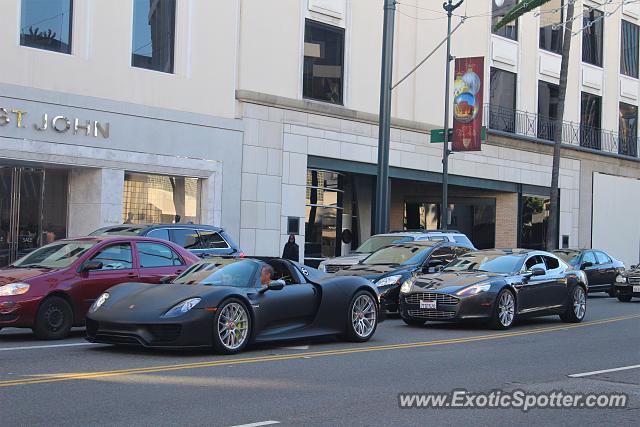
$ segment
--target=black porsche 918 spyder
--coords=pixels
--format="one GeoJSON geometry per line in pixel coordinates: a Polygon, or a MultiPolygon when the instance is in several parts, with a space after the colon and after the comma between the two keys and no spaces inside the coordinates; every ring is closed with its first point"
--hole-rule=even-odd
{"type": "Polygon", "coordinates": [[[338,335],[350,341],[361,342],[369,340],[375,332],[379,318],[379,306],[376,290],[368,280],[358,277],[332,277],[319,271],[288,260],[276,258],[211,258],[195,264],[168,284],[125,283],[112,287],[94,302],[87,316],[87,340],[91,342],[163,348],[188,347],[212,347],[217,353],[230,354],[242,351],[249,343],[298,339],[317,336],[338,335]],[[266,285],[262,285],[261,276],[264,266],[273,268],[272,280],[266,285]]]}
{"type": "Polygon", "coordinates": [[[439,274],[427,276],[414,276],[402,285],[400,297],[400,311],[402,319],[409,325],[422,325],[428,320],[486,320],[494,329],[508,329],[517,318],[557,315],[565,322],[581,322],[586,313],[586,296],[588,289],[586,274],[582,271],[573,269],[553,254],[542,251],[522,249],[501,250],[493,249],[470,252],[459,257],[446,266],[439,274]]]}

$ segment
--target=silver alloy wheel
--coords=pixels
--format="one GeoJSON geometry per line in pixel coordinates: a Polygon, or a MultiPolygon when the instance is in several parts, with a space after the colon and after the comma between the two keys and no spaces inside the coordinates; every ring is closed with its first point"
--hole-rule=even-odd
{"type": "Polygon", "coordinates": [[[501,294],[498,304],[498,315],[501,325],[507,327],[511,325],[513,321],[515,313],[515,303],[513,295],[508,291],[506,291],[501,294]]]}
{"type": "Polygon", "coordinates": [[[584,317],[586,310],[586,298],[585,293],[582,287],[578,286],[574,289],[573,307],[574,313],[577,319],[581,319],[584,317]]]}
{"type": "Polygon", "coordinates": [[[243,345],[247,338],[249,326],[248,314],[245,309],[241,304],[232,302],[224,306],[221,311],[218,320],[217,331],[221,342],[228,350],[235,350],[239,348],[243,345]]]}
{"type": "Polygon", "coordinates": [[[361,294],[353,303],[351,316],[352,318],[352,325],[355,332],[360,337],[365,338],[369,336],[373,331],[376,325],[377,315],[375,303],[372,297],[367,294],[361,294]]]}

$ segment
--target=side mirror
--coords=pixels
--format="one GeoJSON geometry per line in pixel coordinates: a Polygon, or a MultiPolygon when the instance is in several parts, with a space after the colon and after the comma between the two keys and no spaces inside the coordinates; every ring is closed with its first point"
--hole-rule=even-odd
{"type": "Polygon", "coordinates": [[[268,285],[268,286],[262,288],[260,291],[262,293],[266,292],[267,290],[276,291],[282,290],[284,288],[286,284],[284,280],[272,280],[268,285]]]}
{"type": "Polygon", "coordinates": [[[175,277],[171,275],[167,275],[162,277],[161,278],[159,281],[160,284],[166,284],[171,283],[174,278],[175,277]]]}
{"type": "Polygon", "coordinates": [[[99,261],[91,260],[83,264],[82,268],[81,269],[82,272],[87,272],[97,270],[99,270],[103,268],[103,263],[99,261]]]}
{"type": "Polygon", "coordinates": [[[531,272],[532,274],[532,276],[543,276],[547,273],[546,272],[544,269],[540,268],[533,268],[531,272]]]}
{"type": "Polygon", "coordinates": [[[591,262],[583,262],[580,267],[581,270],[593,266],[593,263],[591,262]]]}

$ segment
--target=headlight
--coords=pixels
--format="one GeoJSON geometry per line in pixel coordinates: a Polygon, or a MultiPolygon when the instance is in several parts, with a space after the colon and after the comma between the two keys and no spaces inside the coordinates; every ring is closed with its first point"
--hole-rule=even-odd
{"type": "Polygon", "coordinates": [[[109,293],[104,292],[106,293],[101,294],[92,305],[90,309],[91,312],[93,312],[100,308],[107,300],[110,296],[109,293]]]}
{"type": "Polygon", "coordinates": [[[627,283],[627,278],[625,276],[618,274],[620,275],[617,275],[615,280],[617,284],[618,283],[627,283]]]}
{"type": "Polygon", "coordinates": [[[377,287],[382,287],[384,286],[391,285],[399,283],[402,278],[402,275],[393,275],[391,276],[385,277],[379,280],[375,283],[377,287]]]}
{"type": "Polygon", "coordinates": [[[410,293],[416,280],[415,275],[404,282],[401,287],[400,290],[401,293],[410,293]]]}
{"type": "Polygon", "coordinates": [[[197,297],[183,301],[172,308],[165,313],[162,317],[176,317],[181,315],[187,312],[197,305],[201,300],[201,298],[197,297]]]}
{"type": "Polygon", "coordinates": [[[483,284],[481,285],[474,285],[463,289],[457,292],[456,294],[460,296],[464,296],[475,295],[481,292],[484,292],[489,290],[491,286],[491,284],[483,284]]]}
{"type": "Polygon", "coordinates": [[[0,287],[0,296],[12,296],[24,294],[30,289],[30,285],[26,283],[10,283],[0,287]]]}

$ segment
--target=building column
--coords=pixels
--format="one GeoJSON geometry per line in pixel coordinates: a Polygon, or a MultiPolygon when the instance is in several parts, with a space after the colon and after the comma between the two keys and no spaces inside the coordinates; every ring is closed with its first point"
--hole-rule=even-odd
{"type": "Polygon", "coordinates": [[[124,171],[109,169],[72,169],[69,178],[68,227],[68,237],[74,237],[86,235],[98,228],[108,225],[122,224],[123,195],[124,185],[124,171]]]}
{"type": "Polygon", "coordinates": [[[518,237],[518,193],[500,193],[496,195],[496,218],[495,225],[496,229],[495,238],[495,247],[500,248],[513,248],[517,247],[518,237]]]}

